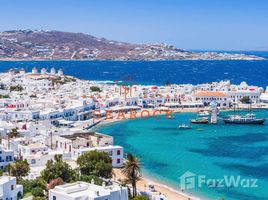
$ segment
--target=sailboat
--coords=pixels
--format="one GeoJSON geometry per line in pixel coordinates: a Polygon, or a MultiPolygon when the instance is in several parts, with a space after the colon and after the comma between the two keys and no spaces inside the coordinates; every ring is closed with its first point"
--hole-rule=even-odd
{"type": "Polygon", "coordinates": [[[234,115],[231,116],[227,118],[226,118],[222,120],[227,124],[251,124],[260,125],[264,123],[265,121],[265,119],[263,118],[256,118],[255,114],[252,113],[251,104],[250,102],[249,112],[245,115],[243,116],[236,112],[236,107],[234,103],[234,115]]]}

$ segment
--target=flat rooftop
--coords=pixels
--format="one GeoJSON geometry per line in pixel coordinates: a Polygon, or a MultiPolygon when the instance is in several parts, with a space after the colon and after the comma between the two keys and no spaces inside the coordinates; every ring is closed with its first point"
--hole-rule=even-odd
{"type": "Polygon", "coordinates": [[[76,140],[78,137],[81,138],[88,139],[90,135],[91,136],[94,136],[100,138],[108,138],[112,136],[105,135],[97,132],[91,131],[93,132],[81,132],[75,133],[71,135],[61,135],[61,137],[72,140],[76,140]]]}

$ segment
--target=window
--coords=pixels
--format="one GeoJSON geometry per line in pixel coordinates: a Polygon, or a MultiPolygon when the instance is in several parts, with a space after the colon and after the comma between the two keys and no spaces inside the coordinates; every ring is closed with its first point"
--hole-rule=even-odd
{"type": "Polygon", "coordinates": [[[52,196],[54,197],[51,199],[56,200],[56,196],[52,196]]]}
{"type": "Polygon", "coordinates": [[[113,151],[109,151],[108,154],[110,156],[114,155],[113,154],[113,151]]]}
{"type": "Polygon", "coordinates": [[[120,155],[121,153],[121,151],[119,150],[117,150],[117,155],[120,155]]]}
{"type": "Polygon", "coordinates": [[[14,189],[14,185],[11,185],[11,191],[15,190],[14,189]]]}
{"type": "Polygon", "coordinates": [[[117,164],[120,164],[121,160],[122,159],[117,159],[117,164]]]}

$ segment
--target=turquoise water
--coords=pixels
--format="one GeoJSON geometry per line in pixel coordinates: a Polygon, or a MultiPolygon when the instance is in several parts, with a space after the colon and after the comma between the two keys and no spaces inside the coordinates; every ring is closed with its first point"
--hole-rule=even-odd
{"type": "MultiPolygon", "coordinates": [[[[204,175],[208,178],[223,178],[223,176],[239,175],[244,178],[258,179],[257,188],[229,187],[208,187],[211,185],[203,184],[201,188],[187,189],[186,192],[208,199],[219,199],[223,197],[228,200],[268,200],[268,122],[264,125],[259,126],[253,125],[226,125],[220,122],[216,125],[209,124],[201,125],[193,125],[193,129],[189,130],[181,130],[176,127],[182,123],[188,123],[189,118],[195,117],[195,113],[177,113],[175,120],[171,119],[167,120],[163,118],[160,121],[153,118],[146,120],[139,119],[119,122],[97,128],[100,132],[114,136],[115,143],[123,146],[126,152],[131,152],[137,155],[141,159],[144,175],[168,185],[176,189],[180,189],[180,183],[179,178],[184,172],[189,171],[198,175],[204,175]]],[[[260,117],[268,117],[268,111],[263,110],[259,110],[255,113],[260,117]]],[[[221,115],[226,115],[231,113],[225,113],[221,115]]]]}

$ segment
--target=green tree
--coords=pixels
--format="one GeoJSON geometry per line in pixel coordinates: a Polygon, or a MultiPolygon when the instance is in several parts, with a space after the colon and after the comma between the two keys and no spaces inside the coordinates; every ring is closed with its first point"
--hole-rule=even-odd
{"type": "Polygon", "coordinates": [[[4,95],[0,94],[0,99],[9,98],[11,97],[8,95],[4,95]]]}
{"type": "Polygon", "coordinates": [[[70,165],[62,160],[62,156],[60,155],[55,155],[54,161],[52,160],[47,161],[46,166],[46,167],[41,173],[41,177],[48,183],[52,180],[57,178],[61,178],[64,182],[71,182],[77,180],[78,175],[75,170],[72,169],[70,165]]]}
{"type": "Polygon", "coordinates": [[[25,179],[27,180],[21,180],[17,182],[22,185],[23,185],[23,192],[24,194],[29,193],[31,193],[33,188],[37,188],[37,187],[42,189],[45,190],[46,190],[47,185],[45,181],[41,178],[36,178],[38,179],[31,180],[25,179]]]}
{"type": "Polygon", "coordinates": [[[137,185],[136,187],[137,181],[139,181],[141,178],[141,168],[139,159],[133,155],[132,154],[128,154],[127,157],[126,162],[125,160],[124,166],[122,170],[122,172],[126,177],[128,182],[132,185],[133,190],[132,194],[134,198],[135,197],[137,196],[137,185]]]}
{"type": "Polygon", "coordinates": [[[241,100],[240,99],[241,103],[247,104],[251,103],[251,98],[250,100],[249,96],[244,96],[241,100]]]}
{"type": "Polygon", "coordinates": [[[133,198],[131,199],[133,200],[148,200],[150,199],[146,196],[137,196],[133,198]]]}
{"type": "Polygon", "coordinates": [[[94,175],[81,175],[79,179],[81,181],[91,183],[92,180],[94,180],[94,183],[97,185],[102,185],[102,181],[103,182],[101,179],[94,175]]]}
{"type": "Polygon", "coordinates": [[[39,197],[33,197],[33,200],[47,200],[47,198],[43,196],[44,197],[37,196],[39,197]]]}
{"type": "Polygon", "coordinates": [[[98,177],[109,178],[113,177],[112,176],[112,160],[107,153],[104,152],[90,151],[78,157],[77,161],[77,165],[78,163],[82,175],[94,175],[98,177]]]}
{"type": "Polygon", "coordinates": [[[31,192],[34,197],[44,197],[45,196],[44,191],[43,189],[39,187],[36,187],[32,189],[31,192]]]}
{"type": "Polygon", "coordinates": [[[21,180],[23,176],[24,177],[27,176],[29,174],[30,168],[28,162],[25,160],[17,160],[12,164],[10,166],[10,173],[11,175],[16,177],[17,179],[21,180]]]}
{"type": "Polygon", "coordinates": [[[99,87],[95,86],[91,86],[90,88],[91,92],[101,92],[101,89],[99,87]]]}

